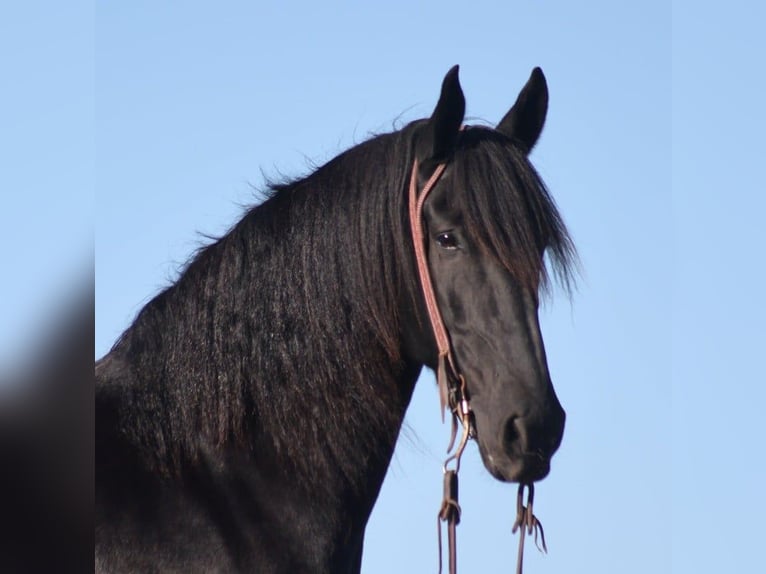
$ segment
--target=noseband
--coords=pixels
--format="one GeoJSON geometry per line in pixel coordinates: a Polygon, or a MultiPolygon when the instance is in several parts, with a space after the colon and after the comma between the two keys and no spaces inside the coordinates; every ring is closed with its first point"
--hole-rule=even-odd
{"type": "MultiPolygon", "coordinates": [[[[442,570],[441,520],[447,522],[449,551],[449,574],[456,574],[456,527],[460,520],[461,509],[458,503],[458,473],[463,452],[469,439],[475,435],[472,412],[465,380],[456,365],[448,333],[442,318],[428,267],[426,252],[426,239],[423,229],[423,206],[429,194],[437,184],[447,167],[447,163],[440,163],[426,182],[422,190],[418,192],[419,163],[416,158],[413,165],[409,188],[409,219],[418,272],[423,295],[438,350],[437,377],[442,417],[443,421],[447,407],[451,414],[451,436],[447,450],[448,456],[443,465],[444,481],[444,496],[437,518],[439,550],[439,574],[442,570]],[[457,435],[458,421],[462,428],[461,438],[455,451],[451,454],[457,435]],[[450,463],[454,463],[454,468],[449,468],[450,463]]],[[[519,551],[517,561],[517,574],[522,572],[524,537],[525,532],[534,533],[536,543],[539,530],[542,541],[542,549],[547,551],[542,526],[532,512],[534,485],[521,483],[519,487],[517,498],[517,515],[512,530],[513,534],[520,528],[519,551]],[[528,489],[527,505],[522,504],[525,485],[528,489]]]]}

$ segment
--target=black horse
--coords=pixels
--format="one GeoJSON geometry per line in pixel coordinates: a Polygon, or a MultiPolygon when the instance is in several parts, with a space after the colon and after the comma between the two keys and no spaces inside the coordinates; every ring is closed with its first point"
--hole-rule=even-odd
{"type": "Polygon", "coordinates": [[[486,468],[499,480],[529,482],[543,478],[562,437],[565,417],[550,380],[537,316],[538,294],[548,282],[544,254],[558,278],[569,279],[574,250],[555,205],[527,157],[543,128],[549,96],[542,71],[536,68],[512,108],[496,127],[462,127],[465,103],[455,66],[446,76],[434,115],[351,148],[303,179],[272,186],[268,199],[250,210],[226,235],[199,251],[176,282],[149,302],[104,358],[96,362],[96,570],[104,572],[359,572],[365,527],[381,486],[421,367],[436,368],[437,350],[416,269],[408,215],[407,188],[416,159],[421,185],[440,162],[448,166],[424,206],[428,265],[456,361],[467,382],[480,452],[486,468]]]}

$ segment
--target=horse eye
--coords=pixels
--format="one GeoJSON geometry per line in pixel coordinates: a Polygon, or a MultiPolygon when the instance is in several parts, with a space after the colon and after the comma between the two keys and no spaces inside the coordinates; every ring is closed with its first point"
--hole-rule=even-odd
{"type": "Polygon", "coordinates": [[[440,234],[436,237],[436,241],[439,246],[444,249],[449,250],[455,250],[459,248],[459,243],[457,237],[452,233],[446,232],[440,234]]]}

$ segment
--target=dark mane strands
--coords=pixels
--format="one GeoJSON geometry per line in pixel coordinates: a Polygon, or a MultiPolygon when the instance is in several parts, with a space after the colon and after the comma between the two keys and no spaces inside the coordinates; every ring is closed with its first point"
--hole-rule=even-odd
{"type": "Polygon", "coordinates": [[[472,238],[505,267],[521,283],[531,288],[539,286],[545,291],[550,287],[550,280],[547,270],[540,257],[545,249],[555,278],[568,292],[574,286],[577,263],[576,251],[553,199],[525,153],[504,135],[490,128],[472,126],[462,132],[460,145],[454,159],[454,174],[450,181],[454,189],[446,196],[459,203],[459,211],[465,215],[465,228],[472,238]],[[494,189],[496,193],[487,193],[482,186],[494,189]]]}
{"type": "Polygon", "coordinates": [[[139,450],[149,467],[166,475],[177,475],[183,466],[197,462],[204,451],[238,445],[257,450],[266,442],[293,472],[317,482],[339,468],[352,483],[359,451],[375,456],[381,437],[395,437],[406,403],[397,405],[397,379],[403,367],[400,355],[397,300],[402,288],[402,257],[407,257],[403,215],[406,211],[403,191],[412,157],[411,130],[377,137],[347,151],[302,180],[274,187],[266,202],[252,209],[227,235],[200,251],[175,284],[149,302],[114,347],[115,354],[129,357],[135,384],[125,390],[130,402],[119,406],[122,430],[139,450]],[[354,429],[355,444],[331,438],[349,427],[354,429]],[[321,412],[322,428],[311,425],[321,412]]]}
{"type": "MultiPolygon", "coordinates": [[[[141,452],[147,466],[166,475],[178,475],[182,467],[200,460],[205,452],[236,446],[271,449],[292,473],[311,480],[314,488],[338,469],[352,485],[364,479],[353,475],[360,451],[377,457],[382,436],[395,439],[409,397],[399,397],[396,381],[403,370],[397,301],[403,296],[415,297],[417,286],[404,284],[403,270],[412,265],[405,192],[414,155],[417,121],[400,131],[375,137],[345,152],[303,179],[274,186],[265,202],[250,211],[228,234],[200,251],[175,284],[147,304],[113,349],[130,360],[134,385],[124,390],[130,404],[119,405],[122,431],[141,452]],[[332,440],[345,431],[346,440],[332,440]]],[[[552,200],[525,155],[506,137],[488,128],[471,128],[462,133],[450,181],[461,188],[448,196],[461,199],[468,231],[524,284],[547,282],[539,257],[547,244],[556,275],[568,285],[574,249],[552,200]]]]}

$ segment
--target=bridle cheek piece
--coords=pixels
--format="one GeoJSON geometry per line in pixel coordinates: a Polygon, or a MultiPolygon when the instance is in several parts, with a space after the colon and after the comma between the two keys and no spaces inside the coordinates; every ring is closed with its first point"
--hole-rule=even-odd
{"type": "MultiPolygon", "coordinates": [[[[439,555],[439,573],[442,573],[442,554],[441,521],[447,522],[449,554],[449,573],[457,573],[456,552],[456,527],[460,521],[461,509],[458,502],[458,475],[461,457],[469,439],[475,435],[471,407],[465,379],[457,368],[447,331],[442,318],[428,267],[426,252],[426,239],[423,229],[423,208],[425,201],[445,171],[447,163],[439,163],[423,187],[422,191],[418,192],[419,163],[416,158],[413,165],[409,188],[409,219],[419,278],[428,314],[438,349],[437,378],[443,422],[448,407],[451,414],[451,435],[447,451],[451,452],[455,443],[459,423],[462,428],[461,437],[456,449],[445,461],[443,466],[444,482],[443,500],[437,518],[439,555]],[[448,468],[452,462],[455,468],[448,468]]],[[[519,487],[517,499],[517,516],[512,531],[521,530],[517,568],[518,574],[522,572],[524,536],[525,531],[535,534],[535,543],[539,532],[542,540],[542,549],[547,551],[542,526],[532,512],[534,485],[521,483],[519,487]],[[528,488],[527,506],[523,505],[524,486],[528,488]]]]}
{"type": "MultiPolygon", "coordinates": [[[[453,435],[448,451],[453,449],[457,420],[463,423],[464,435],[466,442],[470,431],[469,417],[470,406],[466,392],[464,378],[457,370],[448,334],[441,315],[430,274],[426,254],[426,240],[423,228],[423,207],[426,199],[446,169],[446,163],[439,163],[419,194],[417,184],[419,168],[419,162],[415,160],[412,171],[409,189],[409,216],[416,261],[422,290],[438,350],[437,378],[443,421],[445,412],[448,406],[453,414],[453,435]]],[[[459,457],[463,449],[459,449],[455,456],[456,465],[459,465],[459,457]]]]}

